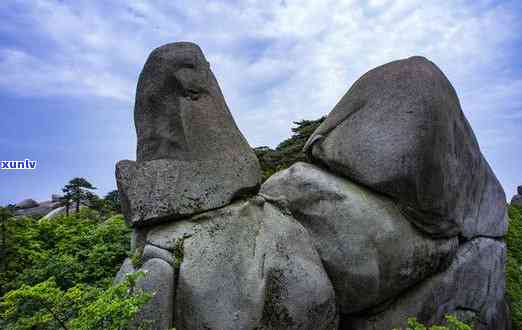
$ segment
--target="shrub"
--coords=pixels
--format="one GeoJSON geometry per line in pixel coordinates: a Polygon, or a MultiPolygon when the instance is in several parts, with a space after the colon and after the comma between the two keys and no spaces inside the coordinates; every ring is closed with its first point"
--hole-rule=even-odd
{"type": "Polygon", "coordinates": [[[506,286],[507,296],[511,304],[512,324],[513,330],[522,330],[522,208],[512,205],[508,209],[510,221],[508,232],[506,237],[508,261],[507,266],[506,280],[507,280],[506,286]]]}

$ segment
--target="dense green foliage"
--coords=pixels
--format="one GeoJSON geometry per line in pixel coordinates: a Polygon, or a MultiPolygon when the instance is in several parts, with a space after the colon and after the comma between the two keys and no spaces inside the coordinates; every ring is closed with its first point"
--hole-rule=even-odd
{"type": "Polygon", "coordinates": [[[275,149],[275,150],[265,146],[255,148],[254,150],[260,162],[263,178],[263,182],[274,173],[280,170],[287,168],[297,161],[304,161],[306,157],[302,150],[306,142],[310,136],[320,124],[324,121],[325,117],[321,118],[316,120],[303,120],[293,123],[297,126],[292,128],[293,135],[279,144],[275,149]]]}
{"type": "MultiPolygon", "coordinates": [[[[150,296],[133,289],[136,276],[134,275],[118,285],[112,286],[112,281],[123,260],[127,256],[130,243],[130,230],[125,224],[122,215],[105,216],[100,212],[90,209],[81,209],[78,213],[68,216],[62,216],[49,220],[39,220],[27,217],[2,217],[2,270],[0,274],[0,329],[124,329],[133,316],[150,296]]],[[[9,215],[6,209],[2,209],[2,214],[9,215]]]]}
{"type": "Polygon", "coordinates": [[[426,326],[420,323],[414,318],[408,319],[408,327],[404,330],[473,330],[470,326],[460,321],[455,317],[451,315],[446,315],[446,325],[440,325],[426,326]]]}
{"type": "Polygon", "coordinates": [[[0,273],[1,294],[19,287],[23,284],[34,285],[53,277],[60,288],[67,289],[81,283],[99,286],[106,286],[127,254],[129,243],[130,230],[124,223],[122,215],[114,216],[106,220],[100,217],[98,212],[88,209],[82,209],[78,214],[58,217],[54,219],[40,221],[29,218],[18,218],[7,222],[6,229],[5,261],[7,271],[0,273]]]}
{"type": "Polygon", "coordinates": [[[121,211],[121,204],[119,194],[117,190],[113,190],[105,195],[104,200],[105,205],[104,206],[109,210],[113,212],[120,213],[121,211]]]}
{"type": "Polygon", "coordinates": [[[510,221],[508,233],[506,239],[508,250],[507,279],[507,294],[511,304],[511,308],[513,327],[512,325],[513,330],[522,330],[522,208],[512,205],[509,208],[509,213],[510,221]]]}
{"type": "Polygon", "coordinates": [[[0,314],[5,324],[0,323],[7,329],[83,329],[87,330],[102,329],[125,329],[132,318],[147,301],[151,298],[150,294],[135,289],[136,279],[144,273],[135,273],[127,276],[125,280],[118,284],[104,289],[83,284],[78,284],[66,290],[62,290],[57,284],[54,277],[33,286],[23,285],[18,289],[8,292],[0,303],[0,314]]]}

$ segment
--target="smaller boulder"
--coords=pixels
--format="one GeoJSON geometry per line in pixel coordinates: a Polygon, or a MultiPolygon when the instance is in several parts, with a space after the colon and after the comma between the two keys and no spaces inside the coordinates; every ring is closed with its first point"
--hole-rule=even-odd
{"type": "Polygon", "coordinates": [[[247,191],[255,190],[259,183],[259,171],[257,161],[253,161],[249,154],[235,162],[235,166],[223,166],[225,160],[220,161],[216,160],[187,161],[170,159],[161,159],[137,162],[126,160],[118,162],[116,169],[116,177],[122,205],[122,210],[129,225],[138,227],[166,221],[175,220],[227,205],[236,197],[247,191]]]}
{"type": "Polygon", "coordinates": [[[275,174],[262,185],[260,192],[266,198],[287,207],[298,221],[308,230],[336,293],[336,300],[342,313],[356,313],[384,302],[444,268],[448,265],[458,246],[458,237],[446,239],[434,239],[418,231],[404,216],[397,205],[388,197],[378,194],[341,177],[329,173],[314,165],[299,162],[286,169],[275,174]]]}
{"type": "Polygon", "coordinates": [[[16,208],[22,209],[26,209],[36,207],[39,205],[35,200],[31,199],[25,199],[20,202],[16,204],[16,208]]]}
{"type": "Polygon", "coordinates": [[[510,329],[509,309],[504,298],[505,278],[506,247],[504,242],[489,238],[476,238],[461,245],[451,265],[447,270],[428,279],[417,286],[405,292],[389,305],[365,314],[348,316],[342,318],[341,328],[349,325],[350,329],[364,330],[385,329],[405,327],[408,317],[415,317],[421,322],[428,325],[439,324],[444,321],[444,315],[449,314],[460,316],[471,316],[472,328],[476,330],[503,330],[510,329]]]}

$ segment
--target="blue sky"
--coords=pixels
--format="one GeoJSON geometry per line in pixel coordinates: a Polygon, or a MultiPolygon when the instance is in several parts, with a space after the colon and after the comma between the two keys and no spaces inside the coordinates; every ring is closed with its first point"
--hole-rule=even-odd
{"type": "Polygon", "coordinates": [[[0,9],[0,160],[29,158],[39,162],[35,171],[0,171],[0,204],[13,203],[29,197],[45,201],[74,176],[84,176],[99,188],[99,194],[115,189],[114,166],[119,159],[135,159],[136,138],[132,118],[135,88],[139,72],[149,52],[161,44],[176,41],[194,41],[202,47],[220,84],[238,125],[252,146],[274,145],[290,135],[291,121],[317,118],[327,113],[360,75],[374,67],[396,59],[417,55],[427,56],[444,71],[458,92],[463,109],[475,132],[482,150],[510,198],[522,180],[522,8],[520,1],[407,1],[316,1],[312,0],[248,1],[80,1],[21,1],[1,0],[0,9]]]}

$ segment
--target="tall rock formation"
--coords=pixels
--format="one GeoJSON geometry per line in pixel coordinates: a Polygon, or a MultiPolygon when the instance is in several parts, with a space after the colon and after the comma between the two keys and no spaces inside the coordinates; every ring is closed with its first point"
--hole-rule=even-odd
{"type": "Polygon", "coordinates": [[[258,191],[260,169],[254,154],[235,125],[217,83],[199,47],[190,43],[173,43],[153,50],[140,76],[136,97],[135,120],[138,137],[137,161],[121,161],[117,165],[116,177],[126,219],[134,228],[132,248],[135,257],[124,262],[115,280],[120,281],[127,273],[145,269],[147,273],[136,285],[156,295],[137,315],[132,326],[137,328],[142,321],[150,320],[153,329],[291,329],[388,329],[405,326],[408,316],[430,324],[441,323],[446,313],[469,319],[478,330],[509,329],[509,311],[504,300],[506,249],[502,239],[507,227],[504,193],[481,152],[451,84],[434,64],[420,57],[393,62],[370,71],[357,81],[312,136],[305,147],[314,164],[298,163],[271,176],[258,191]]]}
{"type": "Polygon", "coordinates": [[[117,183],[121,198],[123,211],[129,223],[134,226],[141,226],[184,217],[226,205],[234,198],[249,190],[255,190],[260,183],[259,164],[255,155],[234,122],[218,84],[200,48],[193,43],[180,42],[164,45],[154,50],[148,58],[140,75],[137,88],[134,115],[137,137],[137,161],[120,161],[116,168],[117,183]]]}

